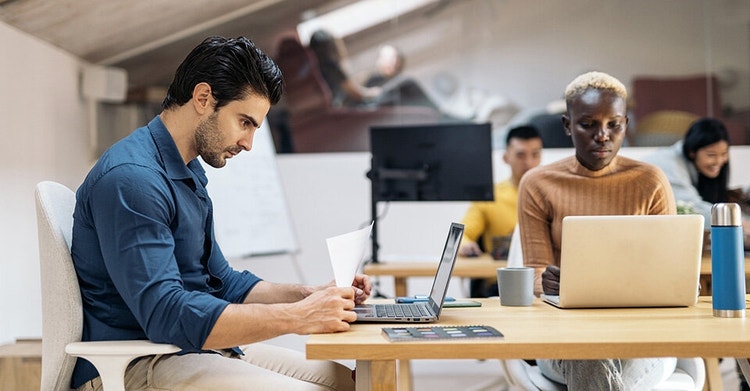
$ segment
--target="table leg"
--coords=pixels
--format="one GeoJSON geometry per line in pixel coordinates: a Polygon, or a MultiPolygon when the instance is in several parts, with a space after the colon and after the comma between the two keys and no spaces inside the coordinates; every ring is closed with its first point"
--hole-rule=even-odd
{"type": "Polygon", "coordinates": [[[396,360],[382,360],[368,361],[358,360],[356,363],[356,391],[397,391],[397,381],[396,360]]]}
{"type": "Polygon", "coordinates": [[[711,276],[710,274],[708,275],[701,275],[700,278],[700,295],[703,296],[710,296],[712,295],[711,290],[711,276]]]}
{"type": "Polygon", "coordinates": [[[355,391],[371,391],[371,365],[370,361],[362,360],[357,360],[355,366],[356,369],[355,374],[355,391]]]}
{"type": "Polygon", "coordinates": [[[410,368],[410,360],[398,360],[398,391],[411,391],[413,388],[413,379],[412,374],[410,368]]]}
{"type": "Polygon", "coordinates": [[[710,391],[723,391],[723,385],[721,373],[719,366],[719,358],[703,358],[706,370],[706,381],[703,389],[710,391]]]}
{"type": "Polygon", "coordinates": [[[400,296],[407,296],[407,281],[406,277],[394,277],[395,295],[395,296],[399,297],[400,296]]]}

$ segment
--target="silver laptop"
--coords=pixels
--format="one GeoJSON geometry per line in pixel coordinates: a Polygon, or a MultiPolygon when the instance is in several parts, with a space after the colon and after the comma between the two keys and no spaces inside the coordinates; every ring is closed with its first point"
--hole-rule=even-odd
{"type": "Polygon", "coordinates": [[[546,301],[561,308],[669,307],[694,305],[698,297],[704,226],[703,215],[638,215],[634,216],[568,216],[563,219],[562,230],[559,296],[541,296],[546,301]]]}
{"type": "Polygon", "coordinates": [[[427,302],[396,304],[363,304],[355,306],[354,310],[357,314],[357,322],[393,322],[426,323],[437,321],[444,303],[458,251],[464,229],[464,225],[457,223],[452,223],[446,240],[441,258],[433,282],[430,294],[427,302]]]}

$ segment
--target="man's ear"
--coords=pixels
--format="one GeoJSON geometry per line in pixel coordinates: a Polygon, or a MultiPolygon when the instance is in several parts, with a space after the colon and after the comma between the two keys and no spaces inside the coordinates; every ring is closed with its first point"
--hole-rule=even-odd
{"type": "Polygon", "coordinates": [[[562,114],[561,119],[565,133],[567,136],[571,136],[572,134],[570,128],[570,120],[568,116],[567,115],[563,115],[562,114]]]}
{"type": "Polygon", "coordinates": [[[192,96],[193,104],[195,108],[199,115],[205,114],[209,109],[213,107],[211,89],[210,84],[203,82],[197,84],[194,88],[192,96]]]}

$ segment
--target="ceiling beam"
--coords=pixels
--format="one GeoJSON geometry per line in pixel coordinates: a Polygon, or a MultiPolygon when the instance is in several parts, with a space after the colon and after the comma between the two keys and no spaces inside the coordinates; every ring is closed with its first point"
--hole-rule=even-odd
{"type": "MultiPolygon", "coordinates": [[[[111,65],[176,42],[182,39],[209,29],[216,27],[233,20],[253,13],[262,9],[284,1],[285,0],[262,0],[254,3],[218,17],[182,30],[175,33],[134,48],[110,57],[98,62],[99,65],[111,65]]],[[[9,0],[0,0],[0,2],[5,1],[9,0]]]]}

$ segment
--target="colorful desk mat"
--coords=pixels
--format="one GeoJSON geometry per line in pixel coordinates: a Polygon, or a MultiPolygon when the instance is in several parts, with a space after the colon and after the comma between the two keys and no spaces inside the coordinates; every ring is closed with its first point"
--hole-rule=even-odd
{"type": "Polygon", "coordinates": [[[435,340],[458,339],[493,338],[500,338],[504,337],[502,333],[490,326],[482,325],[471,325],[467,326],[432,326],[410,327],[386,327],[382,328],[384,335],[391,341],[414,341],[435,340]]]}

